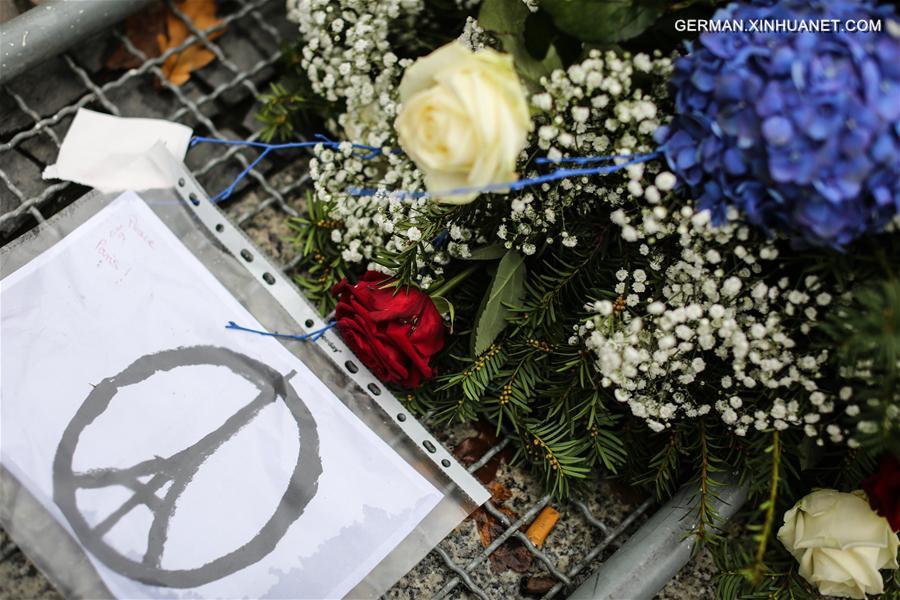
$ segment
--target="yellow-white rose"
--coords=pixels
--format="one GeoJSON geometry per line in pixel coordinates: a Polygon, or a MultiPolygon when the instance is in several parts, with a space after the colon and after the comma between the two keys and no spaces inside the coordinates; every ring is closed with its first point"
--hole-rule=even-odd
{"type": "Polygon", "coordinates": [[[471,202],[478,194],[440,196],[441,191],[474,188],[516,180],[515,163],[526,142],[527,136],[532,127],[524,89],[515,72],[511,57],[489,49],[474,52],[457,42],[453,42],[418,60],[405,71],[399,89],[401,105],[395,124],[401,146],[423,173],[426,187],[441,202],[460,204],[471,202]]]}
{"type": "Polygon", "coordinates": [[[898,537],[892,531],[886,519],[876,514],[870,507],[863,491],[844,493],[828,489],[821,489],[813,492],[801,499],[795,506],[785,513],[784,524],[778,532],[778,538],[799,562],[799,574],[818,588],[819,592],[825,595],[863,599],[868,594],[881,594],[885,588],[879,569],[897,569],[898,537]]]}

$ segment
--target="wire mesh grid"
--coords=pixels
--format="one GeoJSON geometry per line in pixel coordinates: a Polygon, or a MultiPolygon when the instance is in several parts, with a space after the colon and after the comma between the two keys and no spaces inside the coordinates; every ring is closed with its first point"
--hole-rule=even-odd
{"type": "MultiPolygon", "coordinates": [[[[292,41],[297,31],[285,18],[283,0],[224,0],[219,3],[220,24],[201,31],[170,1],[168,5],[192,35],[158,57],[148,58],[117,27],[93,38],[4,86],[0,95],[0,241],[6,244],[84,193],[86,188],[67,182],[42,182],[40,172],[55,160],[62,138],[78,108],[87,107],[121,116],[156,117],[186,123],[200,135],[257,140],[259,133],[252,109],[257,98],[275,76],[282,45],[292,41]],[[217,60],[194,74],[184,86],[175,86],[163,77],[162,66],[167,58],[198,42],[214,54],[217,60]],[[104,67],[104,58],[119,44],[140,62],[138,66],[122,73],[104,67]]],[[[574,499],[560,509],[563,515],[555,532],[539,550],[523,531],[552,499],[541,495],[542,485],[520,470],[504,467],[518,516],[489,502],[482,509],[500,524],[501,532],[484,544],[474,525],[465,522],[385,596],[392,598],[419,597],[450,598],[505,598],[519,595],[522,575],[498,574],[491,567],[490,557],[506,543],[525,547],[535,561],[528,574],[545,577],[538,595],[551,599],[579,582],[621,542],[651,507],[649,499],[626,508],[601,486],[591,498],[574,499]]],[[[297,216],[303,207],[302,190],[308,179],[301,156],[295,155],[262,160],[224,207],[230,217],[291,274],[299,258],[286,240],[286,217],[297,216]]],[[[186,160],[194,175],[212,194],[220,191],[255,158],[252,152],[241,147],[195,147],[186,160]]],[[[468,468],[474,473],[505,449],[510,440],[503,440],[468,468]]],[[[18,555],[18,549],[8,540],[0,550],[0,564],[18,555]]],[[[458,442],[466,433],[443,431],[437,435],[448,445],[458,442]]]]}

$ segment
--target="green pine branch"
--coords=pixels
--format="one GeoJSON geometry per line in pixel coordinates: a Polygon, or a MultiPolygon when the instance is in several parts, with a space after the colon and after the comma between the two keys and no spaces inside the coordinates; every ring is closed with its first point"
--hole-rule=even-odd
{"type": "Polygon", "coordinates": [[[351,271],[331,239],[331,231],[341,227],[342,223],[331,218],[331,207],[330,203],[320,201],[313,193],[307,191],[306,212],[303,216],[290,219],[288,225],[294,234],[289,240],[301,255],[294,280],[323,316],[334,308],[335,300],[331,293],[332,288],[351,271]]]}
{"type": "Polygon", "coordinates": [[[558,498],[568,497],[573,480],[581,480],[588,477],[591,471],[587,455],[587,445],[583,436],[571,436],[565,423],[550,423],[526,422],[523,434],[523,449],[533,463],[539,466],[543,472],[546,485],[551,494],[558,498]]]}

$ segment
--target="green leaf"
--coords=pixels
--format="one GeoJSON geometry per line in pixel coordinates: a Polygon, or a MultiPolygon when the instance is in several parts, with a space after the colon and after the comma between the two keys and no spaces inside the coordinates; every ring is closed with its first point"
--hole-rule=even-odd
{"type": "Polygon", "coordinates": [[[563,66],[555,46],[548,44],[544,56],[534,56],[529,52],[525,36],[525,23],[531,13],[521,0],[485,0],[481,7],[478,18],[479,25],[497,36],[500,40],[505,51],[512,55],[517,68],[522,77],[535,83],[539,82],[540,78],[563,66]]]}
{"type": "Polygon", "coordinates": [[[523,295],[526,270],[523,258],[516,251],[510,250],[502,258],[483,302],[474,330],[474,352],[476,356],[485,352],[507,325],[507,320],[513,313],[507,306],[517,304],[523,295]]]}
{"type": "Polygon", "coordinates": [[[494,245],[485,246],[471,250],[470,255],[466,260],[495,260],[501,258],[507,252],[503,245],[499,244],[492,244],[494,245]]]}
{"type": "Polygon", "coordinates": [[[667,3],[663,0],[541,0],[541,8],[550,13],[556,26],[561,30],[585,42],[598,43],[616,43],[636,37],[652,25],[664,13],[667,3]]]}
{"type": "Polygon", "coordinates": [[[455,309],[453,304],[449,300],[442,296],[431,297],[431,299],[439,313],[448,316],[450,323],[450,331],[453,332],[453,325],[455,318],[455,309]]]}
{"type": "Polygon", "coordinates": [[[801,470],[807,470],[815,467],[821,460],[824,455],[824,449],[815,444],[813,438],[805,437],[797,446],[797,451],[801,470]]]}

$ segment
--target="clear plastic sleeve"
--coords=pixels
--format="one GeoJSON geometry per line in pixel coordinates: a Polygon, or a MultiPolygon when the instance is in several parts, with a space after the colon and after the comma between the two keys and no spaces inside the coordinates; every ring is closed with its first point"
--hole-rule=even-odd
{"type": "MultiPolygon", "coordinates": [[[[315,342],[277,341],[304,365],[358,419],[440,495],[440,499],[402,540],[384,540],[380,552],[388,551],[344,596],[356,598],[380,596],[489,496],[483,488],[349,351],[333,328],[315,342]]],[[[171,189],[137,190],[133,201],[142,202],[225,289],[267,331],[302,333],[322,329],[326,323],[283,275],[212,202],[183,165],[159,146],[147,155],[175,183],[171,189]]],[[[110,545],[100,544],[86,553],[84,539],[90,539],[92,525],[69,520],[76,492],[61,491],[57,478],[52,498],[15,459],[13,447],[4,447],[0,472],[0,523],[66,597],[108,597],[114,595],[96,566],[125,564],[116,574],[134,574],[142,583],[153,582],[153,573],[117,555],[106,556],[110,545]],[[59,510],[68,518],[59,519],[59,510]]],[[[121,194],[93,192],[84,196],[46,222],[1,249],[2,286],[7,285],[9,276],[44,254],[119,198],[121,194]]],[[[170,591],[164,578],[145,589],[164,597],[184,597],[175,588],[202,596],[214,588],[202,587],[210,572],[195,568],[192,575],[171,576],[175,584],[170,591]]],[[[2,350],[4,382],[12,379],[8,370],[28,363],[14,357],[31,348],[18,348],[5,341],[2,350]]],[[[18,426],[13,405],[16,388],[10,385],[3,388],[4,434],[18,426]]],[[[353,546],[355,535],[359,546],[375,548],[379,544],[353,528],[333,533],[353,546]]],[[[269,597],[288,597],[298,593],[284,577],[269,590],[269,597]]],[[[119,374],[119,385],[133,384],[135,364],[119,374]]],[[[259,336],[231,331],[238,346],[259,336]]],[[[162,324],[134,322],[133,336],[141,336],[144,328],[162,324]]],[[[18,318],[4,307],[4,330],[18,318]]],[[[110,380],[104,379],[91,394],[102,396],[110,380]]],[[[157,354],[151,369],[160,369],[166,358],[157,354]]],[[[329,431],[320,426],[318,433],[320,443],[329,431]]],[[[69,352],[78,352],[78,341],[67,347],[69,352]]],[[[58,449],[54,469],[58,468],[62,451],[58,449]]],[[[294,414],[301,426],[307,417],[294,414]]],[[[298,543],[283,538],[277,544],[298,543]]],[[[15,435],[9,435],[9,444],[16,444],[15,435]]],[[[80,441],[76,431],[72,444],[80,441]]],[[[29,334],[41,337],[41,330],[29,334]]]]}

